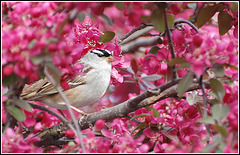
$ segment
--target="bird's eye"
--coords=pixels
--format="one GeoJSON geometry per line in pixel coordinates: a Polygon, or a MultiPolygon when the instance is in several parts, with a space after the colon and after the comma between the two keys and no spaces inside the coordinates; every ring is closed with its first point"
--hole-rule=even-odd
{"type": "Polygon", "coordinates": [[[104,55],[98,53],[97,56],[99,57],[103,57],[104,55]]]}

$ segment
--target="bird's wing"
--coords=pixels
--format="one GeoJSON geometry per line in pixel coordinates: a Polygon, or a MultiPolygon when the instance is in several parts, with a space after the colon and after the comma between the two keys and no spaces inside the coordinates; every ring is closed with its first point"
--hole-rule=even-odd
{"type": "MultiPolygon", "coordinates": [[[[47,79],[47,77],[36,82],[29,87],[24,90],[21,95],[21,97],[25,100],[38,100],[40,98],[45,97],[43,96],[53,95],[59,92],[54,88],[54,87],[51,82],[50,83],[47,79]]],[[[73,80],[68,80],[69,87],[71,87],[68,89],[71,89],[75,87],[86,83],[86,82],[83,76],[75,76],[77,77],[73,80]]]]}
{"type": "MultiPolygon", "coordinates": [[[[46,77],[45,78],[38,81],[34,83],[29,87],[24,90],[21,95],[21,97],[25,100],[37,100],[45,96],[57,94],[58,92],[54,87],[51,82],[50,83],[46,77]]],[[[81,76],[79,75],[73,80],[67,80],[70,88],[68,89],[71,89],[80,85],[82,85],[86,83],[85,76],[81,76]]],[[[85,64],[80,60],[77,62],[84,64],[84,67],[81,72],[83,72],[85,75],[88,72],[93,69],[90,65],[86,64],[85,64]]],[[[62,90],[64,91],[63,88],[62,90]]]]}

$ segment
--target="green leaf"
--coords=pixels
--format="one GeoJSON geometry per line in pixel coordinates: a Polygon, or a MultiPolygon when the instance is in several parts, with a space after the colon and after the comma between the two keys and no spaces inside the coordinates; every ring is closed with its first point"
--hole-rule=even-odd
{"type": "Polygon", "coordinates": [[[193,105],[197,103],[201,98],[202,97],[198,95],[197,92],[198,91],[195,91],[187,93],[187,95],[186,99],[189,104],[189,105],[193,105]]]}
{"type": "Polygon", "coordinates": [[[2,92],[2,96],[8,96],[12,93],[10,93],[10,89],[7,87],[3,89],[2,92]]]}
{"type": "Polygon", "coordinates": [[[177,87],[177,92],[179,96],[180,97],[184,96],[183,95],[188,89],[191,85],[193,81],[193,76],[191,72],[188,73],[182,78],[177,87]]]}
{"type": "Polygon", "coordinates": [[[214,6],[208,6],[200,10],[200,11],[197,17],[197,22],[198,28],[202,27],[203,25],[211,19],[218,10],[217,9],[217,5],[212,5],[214,6]]]}
{"type": "Polygon", "coordinates": [[[177,64],[181,64],[188,63],[188,61],[184,58],[177,58],[173,59],[167,63],[168,66],[172,66],[177,64]]]}
{"type": "Polygon", "coordinates": [[[206,138],[202,140],[202,143],[205,143],[209,141],[210,140],[210,136],[207,136],[206,138]]]}
{"type": "Polygon", "coordinates": [[[115,2],[116,6],[119,10],[123,10],[124,8],[124,3],[122,2],[115,2]]]}
{"type": "Polygon", "coordinates": [[[202,152],[204,153],[208,153],[216,150],[219,144],[221,143],[222,139],[220,134],[216,134],[212,139],[212,143],[207,144],[203,149],[202,152]]]}
{"type": "Polygon", "coordinates": [[[48,56],[33,56],[30,58],[33,64],[38,65],[44,62],[52,62],[52,58],[48,56]]]}
{"type": "MultiPolygon", "coordinates": [[[[158,32],[163,32],[165,29],[165,22],[163,12],[163,8],[161,9],[162,8],[158,9],[157,9],[153,11],[151,17],[152,23],[156,30],[160,31],[158,32]]],[[[167,20],[169,28],[171,28],[173,26],[174,22],[174,15],[172,14],[167,14],[167,20]]]]}
{"type": "Polygon", "coordinates": [[[218,145],[220,145],[216,142],[214,143],[209,143],[203,148],[202,152],[204,153],[208,153],[216,150],[218,145]]]}
{"type": "Polygon", "coordinates": [[[160,38],[158,38],[157,41],[158,44],[162,44],[163,42],[164,41],[160,38]]]}
{"type": "Polygon", "coordinates": [[[38,56],[31,56],[31,58],[30,58],[33,64],[38,65],[42,63],[43,62],[43,58],[38,56]]]}
{"type": "Polygon", "coordinates": [[[11,101],[20,107],[21,107],[25,110],[31,112],[33,111],[31,106],[25,101],[21,99],[15,99],[11,100],[11,101]]]}
{"type": "Polygon", "coordinates": [[[167,19],[169,28],[171,28],[173,26],[174,22],[174,15],[172,14],[167,14],[167,19]]]}
{"type": "Polygon", "coordinates": [[[53,43],[57,43],[58,41],[59,40],[55,37],[50,37],[49,39],[48,37],[47,44],[53,43]]]}
{"type": "Polygon", "coordinates": [[[226,7],[226,5],[219,3],[215,5],[217,5],[217,12],[219,12],[225,9],[226,7]]]}
{"type": "Polygon", "coordinates": [[[61,35],[63,30],[63,29],[68,22],[69,20],[69,18],[65,18],[65,19],[61,24],[58,31],[58,35],[61,35]]]}
{"type": "Polygon", "coordinates": [[[34,39],[28,44],[27,48],[30,49],[31,49],[36,45],[37,41],[38,40],[34,39]]]}
{"type": "Polygon", "coordinates": [[[85,18],[85,14],[83,12],[79,12],[77,16],[77,19],[81,22],[83,22],[85,18]]]}
{"type": "Polygon", "coordinates": [[[104,33],[103,31],[104,35],[100,35],[99,42],[101,42],[105,43],[110,41],[115,37],[115,33],[111,31],[104,31],[104,33]]]}
{"type": "Polygon", "coordinates": [[[215,63],[214,65],[213,63],[212,69],[216,77],[223,77],[225,74],[224,66],[221,64],[215,63]]]}
{"type": "Polygon", "coordinates": [[[144,117],[150,114],[139,114],[141,115],[136,115],[129,120],[131,120],[135,119],[139,117],[144,117]]]}
{"type": "Polygon", "coordinates": [[[12,74],[8,76],[4,76],[4,79],[3,77],[2,82],[3,86],[8,86],[13,84],[18,80],[18,76],[13,73],[12,74]]]}
{"type": "Polygon", "coordinates": [[[238,71],[238,67],[234,66],[235,65],[225,63],[224,66],[228,67],[237,71],[238,71]]]}
{"type": "Polygon", "coordinates": [[[205,118],[201,118],[197,121],[199,122],[209,124],[214,124],[215,122],[214,118],[212,117],[203,117],[205,118]]]}
{"type": "Polygon", "coordinates": [[[102,16],[108,23],[108,24],[112,26],[113,24],[112,19],[111,21],[111,17],[110,19],[107,15],[104,14],[101,14],[101,18],[102,16]]]}
{"type": "Polygon", "coordinates": [[[224,137],[226,138],[228,134],[228,133],[227,129],[223,126],[216,125],[212,125],[214,126],[212,127],[224,137]]]}
{"type": "Polygon", "coordinates": [[[60,72],[53,63],[47,63],[46,66],[46,68],[50,74],[54,79],[55,82],[56,80],[56,84],[59,84],[60,80],[60,75],[59,77],[60,73],[60,72]]]}
{"type": "Polygon", "coordinates": [[[146,16],[142,15],[140,18],[140,20],[144,22],[145,23],[151,23],[151,16],[146,16]]]}
{"type": "MultiPolygon", "coordinates": [[[[136,138],[142,135],[143,134],[143,130],[145,129],[140,129],[134,136],[134,138],[136,138]]],[[[132,130],[132,132],[133,132],[133,131],[132,130]]]]}
{"type": "Polygon", "coordinates": [[[7,106],[7,110],[16,120],[20,121],[24,121],[26,118],[26,117],[23,111],[15,106],[7,106]]]}
{"type": "Polygon", "coordinates": [[[158,50],[161,49],[157,46],[153,46],[149,51],[148,53],[150,53],[156,55],[158,50]]]}
{"type": "Polygon", "coordinates": [[[231,10],[233,11],[238,10],[238,2],[232,2],[232,5],[231,10]]]}
{"type": "Polygon", "coordinates": [[[210,100],[209,100],[211,104],[214,104],[212,105],[216,104],[220,104],[221,103],[217,98],[216,100],[216,96],[213,92],[214,95],[211,96],[215,96],[214,99],[210,100]]]}
{"type": "Polygon", "coordinates": [[[210,79],[210,86],[212,90],[217,96],[219,100],[222,100],[225,94],[225,90],[222,83],[218,80],[216,79],[210,79]]]}
{"type": "Polygon", "coordinates": [[[164,76],[156,74],[148,75],[147,75],[143,73],[142,75],[141,73],[141,76],[142,80],[147,81],[156,81],[163,77],[164,76]]]}
{"type": "Polygon", "coordinates": [[[218,104],[214,104],[216,105],[213,105],[211,109],[212,117],[219,121],[220,121],[225,118],[226,118],[230,110],[230,108],[226,105],[218,104]]]}
{"type": "Polygon", "coordinates": [[[162,9],[155,9],[152,13],[151,17],[153,26],[156,27],[154,28],[160,32],[163,32],[165,29],[164,18],[163,14],[162,9]]]}
{"type": "Polygon", "coordinates": [[[231,22],[234,20],[231,15],[230,15],[224,11],[221,11],[218,15],[218,20],[219,30],[219,34],[222,35],[224,35],[227,31],[228,33],[228,30],[232,27],[231,22]]]}
{"type": "Polygon", "coordinates": [[[135,130],[139,129],[142,129],[146,127],[147,126],[145,122],[143,122],[141,123],[132,130],[131,132],[132,134],[135,130]]]}
{"type": "Polygon", "coordinates": [[[182,64],[178,67],[174,69],[174,71],[178,71],[178,70],[191,67],[192,66],[188,63],[184,63],[182,64]]]}
{"type": "Polygon", "coordinates": [[[151,107],[148,106],[144,108],[148,109],[146,110],[153,111],[153,116],[156,118],[160,116],[159,112],[155,109],[156,108],[151,107]]]}
{"type": "Polygon", "coordinates": [[[202,105],[200,103],[196,103],[198,104],[195,104],[197,111],[201,114],[199,115],[203,116],[203,112],[202,105]]]}

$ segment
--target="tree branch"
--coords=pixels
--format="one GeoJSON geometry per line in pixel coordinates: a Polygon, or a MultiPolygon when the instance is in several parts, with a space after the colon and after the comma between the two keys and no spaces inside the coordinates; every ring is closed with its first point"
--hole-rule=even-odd
{"type": "MultiPolygon", "coordinates": [[[[179,78],[164,84],[154,89],[143,93],[134,98],[132,98],[128,100],[113,107],[104,109],[98,112],[92,113],[84,117],[82,117],[78,119],[78,123],[81,129],[83,130],[88,128],[91,126],[93,126],[96,121],[100,119],[108,121],[113,120],[113,119],[123,117],[132,112],[136,110],[156,103],[157,102],[170,97],[177,97],[177,88],[178,84],[181,79],[182,78],[179,78]]],[[[56,141],[57,140],[65,135],[59,134],[55,134],[57,131],[52,132],[54,131],[52,130],[58,130],[62,132],[68,129],[68,125],[62,124],[56,127],[54,126],[43,131],[45,132],[44,137],[40,136],[38,137],[42,137],[43,141],[48,137],[52,137],[51,133],[55,133],[54,137],[56,141]],[[46,131],[49,130],[49,132],[46,131]]],[[[199,84],[198,80],[195,79],[193,83],[189,88],[188,91],[196,90],[202,88],[199,84]]],[[[210,88],[210,85],[208,81],[204,81],[205,88],[210,88]]]]}

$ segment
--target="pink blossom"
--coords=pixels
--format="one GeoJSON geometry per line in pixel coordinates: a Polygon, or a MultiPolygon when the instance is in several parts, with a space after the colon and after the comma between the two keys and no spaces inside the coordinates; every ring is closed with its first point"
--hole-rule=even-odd
{"type": "Polygon", "coordinates": [[[174,15],[179,14],[181,11],[181,9],[178,4],[171,4],[171,10],[172,10],[174,15]]]}
{"type": "Polygon", "coordinates": [[[202,75],[204,72],[204,65],[202,61],[195,61],[193,65],[193,70],[197,73],[195,74],[202,75]]]}
{"type": "Polygon", "coordinates": [[[102,129],[105,125],[105,120],[100,120],[102,119],[98,120],[97,120],[95,124],[95,127],[98,129],[102,129]]]}
{"type": "Polygon", "coordinates": [[[75,132],[70,129],[69,129],[65,131],[64,130],[64,134],[69,138],[74,138],[75,136],[75,132]]]}
{"type": "Polygon", "coordinates": [[[203,38],[199,35],[195,35],[193,38],[193,43],[196,47],[200,47],[203,41],[203,38]]]}
{"type": "Polygon", "coordinates": [[[3,70],[3,74],[7,76],[11,75],[13,71],[13,65],[10,64],[10,65],[5,66],[3,70]]]}
{"type": "Polygon", "coordinates": [[[33,137],[33,134],[28,135],[28,136],[25,141],[23,137],[21,134],[17,133],[12,129],[11,128],[7,128],[6,130],[6,134],[2,136],[2,148],[4,153],[42,153],[43,149],[34,145],[34,143],[40,140],[40,138],[38,137],[33,137]]]}

